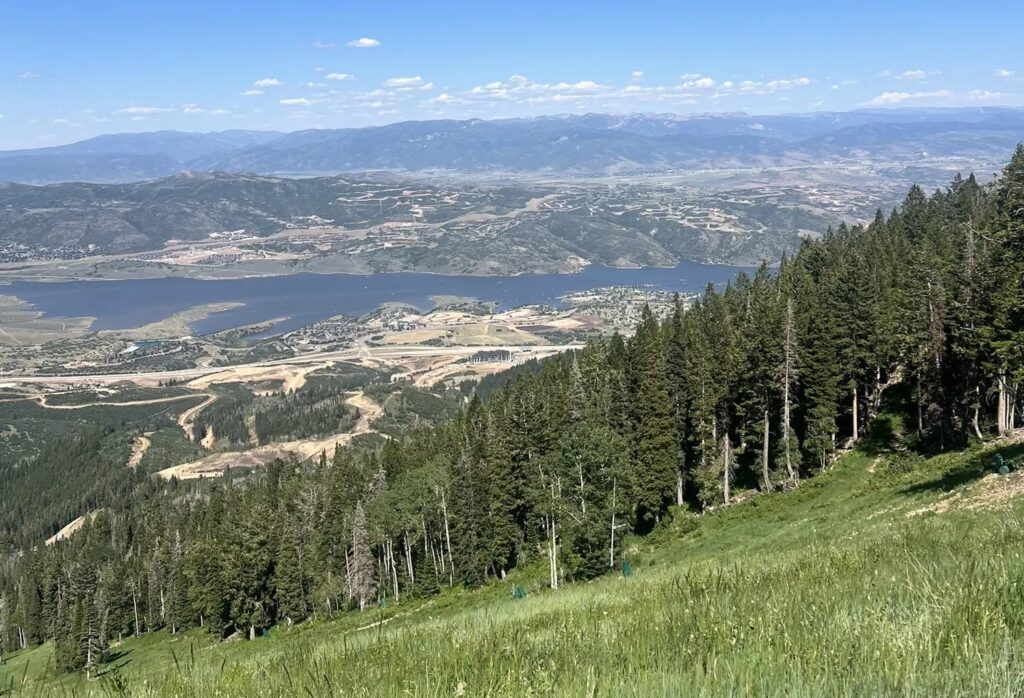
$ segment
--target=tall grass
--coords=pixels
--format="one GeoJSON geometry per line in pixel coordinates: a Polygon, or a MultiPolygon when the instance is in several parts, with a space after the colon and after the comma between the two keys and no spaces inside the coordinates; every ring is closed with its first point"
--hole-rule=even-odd
{"type": "MultiPolygon", "coordinates": [[[[894,476],[866,474],[865,459],[856,460],[808,489],[692,522],[677,520],[675,540],[651,547],[635,542],[632,552],[638,564],[630,577],[613,576],[515,602],[500,587],[396,607],[374,627],[375,615],[353,614],[343,620],[274,633],[287,638],[203,646],[191,652],[183,640],[176,644],[173,663],[167,660],[168,646],[148,645],[122,674],[78,685],[74,692],[160,696],[258,695],[567,696],[693,696],[716,695],[857,696],[1012,696],[1024,694],[1024,665],[1020,660],[1024,635],[1024,535],[1017,509],[907,516],[907,512],[934,494],[905,494],[907,483],[933,477],[933,472],[894,476]],[[159,669],[146,658],[159,651],[165,658],[159,669]]],[[[938,461],[942,468],[970,468],[969,455],[956,462],[938,461]]]]}

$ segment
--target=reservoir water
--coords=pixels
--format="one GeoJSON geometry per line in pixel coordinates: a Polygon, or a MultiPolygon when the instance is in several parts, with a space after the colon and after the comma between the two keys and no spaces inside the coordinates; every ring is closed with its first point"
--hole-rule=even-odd
{"type": "Polygon", "coordinates": [[[17,282],[0,287],[0,294],[16,296],[32,304],[47,317],[96,317],[92,330],[132,328],[164,318],[197,305],[226,302],[245,303],[242,307],[216,313],[192,324],[195,334],[204,334],[283,317],[289,318],[274,327],[273,333],[285,332],[337,314],[362,315],[386,303],[402,302],[426,311],[435,305],[432,297],[446,295],[496,302],[501,309],[540,303],[560,304],[558,298],[567,293],[607,286],[646,286],[666,291],[701,292],[708,284],[723,285],[744,268],[684,262],[673,268],[622,269],[591,265],[577,274],[541,274],[510,277],[484,276],[451,276],[416,273],[394,273],[367,275],[333,274],[308,274],[224,280],[173,278],[105,281],[37,282],[17,282]]]}

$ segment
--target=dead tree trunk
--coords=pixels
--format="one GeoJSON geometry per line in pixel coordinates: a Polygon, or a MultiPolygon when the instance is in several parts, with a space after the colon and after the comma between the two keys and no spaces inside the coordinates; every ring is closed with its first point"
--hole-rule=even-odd
{"type": "Polygon", "coordinates": [[[609,567],[614,568],[615,552],[615,540],[616,518],[616,498],[617,482],[615,478],[613,478],[613,488],[611,504],[610,544],[610,550],[609,567]]]}
{"type": "Polygon", "coordinates": [[[442,512],[443,516],[446,542],[448,554],[449,572],[449,586],[453,586],[454,582],[454,565],[452,555],[451,541],[448,514],[446,505],[446,501],[443,491],[440,496],[442,507],[442,512]]]}
{"type": "Polygon", "coordinates": [[[766,491],[770,491],[774,488],[770,478],[770,429],[769,410],[766,408],[763,414],[763,424],[762,465],[764,482],[766,491]]]}
{"type": "Polygon", "coordinates": [[[798,479],[792,460],[791,427],[791,400],[793,385],[795,378],[796,338],[794,312],[792,299],[787,299],[786,318],[783,340],[783,373],[782,377],[783,397],[783,441],[784,457],[787,474],[790,484],[794,484],[798,479]]]}
{"type": "Polygon", "coordinates": [[[1007,384],[1005,375],[1000,375],[998,379],[997,418],[997,433],[1001,435],[1008,431],[1009,425],[1009,414],[1007,384]]]}
{"type": "Polygon", "coordinates": [[[859,411],[858,386],[854,383],[852,398],[852,432],[851,443],[856,444],[859,438],[859,411]]]}
{"type": "Polygon", "coordinates": [[[731,497],[731,457],[732,453],[731,444],[728,432],[723,435],[722,442],[723,482],[724,504],[729,506],[731,497]]]}

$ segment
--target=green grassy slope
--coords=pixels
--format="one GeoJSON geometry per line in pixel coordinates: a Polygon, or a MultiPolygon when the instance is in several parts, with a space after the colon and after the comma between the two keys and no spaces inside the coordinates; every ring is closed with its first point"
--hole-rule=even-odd
{"type": "Polygon", "coordinates": [[[542,590],[542,570],[522,570],[506,582],[473,592],[451,591],[436,598],[277,629],[258,641],[214,643],[202,633],[132,639],[113,648],[117,656],[98,680],[52,674],[49,646],[13,655],[0,670],[0,686],[16,695],[142,695],[165,696],[250,695],[573,695],[798,695],[1020,695],[1024,687],[1024,545],[1024,471],[1004,476],[987,474],[995,452],[1024,467],[1024,444],[1006,442],[989,448],[918,461],[858,452],[844,457],[833,470],[786,494],[754,497],[731,508],[699,517],[681,515],[651,538],[626,541],[633,572],[627,579],[617,574],[554,592],[542,590]],[[526,600],[512,600],[511,589],[516,582],[528,588],[526,600]]]}

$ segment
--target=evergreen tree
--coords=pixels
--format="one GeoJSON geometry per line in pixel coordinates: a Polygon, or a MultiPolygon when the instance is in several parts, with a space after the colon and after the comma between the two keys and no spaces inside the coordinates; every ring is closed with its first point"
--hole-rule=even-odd
{"type": "Polygon", "coordinates": [[[374,557],[370,548],[366,518],[362,502],[358,502],[356,506],[353,518],[351,556],[348,580],[349,594],[361,611],[377,599],[378,587],[374,557]]]}
{"type": "Polygon", "coordinates": [[[678,470],[674,412],[669,390],[664,348],[658,323],[649,307],[645,305],[640,323],[630,346],[630,370],[632,390],[632,429],[634,470],[632,478],[637,525],[640,530],[649,530],[674,500],[678,470]]]}

